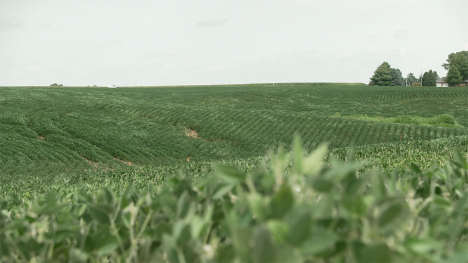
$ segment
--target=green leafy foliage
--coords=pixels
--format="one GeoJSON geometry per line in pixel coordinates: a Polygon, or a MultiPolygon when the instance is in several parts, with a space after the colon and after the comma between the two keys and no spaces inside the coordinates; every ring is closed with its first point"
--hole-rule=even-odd
{"type": "Polygon", "coordinates": [[[462,51],[454,53],[449,54],[447,59],[447,63],[442,64],[442,65],[446,70],[450,71],[450,68],[455,67],[459,72],[462,79],[463,80],[464,80],[468,79],[468,51],[464,50],[466,51],[462,51]]]}
{"type": "Polygon", "coordinates": [[[269,158],[270,169],[254,169],[249,172],[226,166],[217,166],[214,176],[194,182],[179,177],[156,187],[151,185],[145,190],[134,190],[131,186],[122,192],[112,192],[105,187],[93,196],[84,191],[72,195],[62,192],[51,192],[23,203],[9,198],[0,201],[0,243],[2,262],[103,262],[305,262],[457,262],[466,255],[468,228],[468,161],[464,153],[456,152],[454,159],[443,166],[422,171],[417,164],[412,164],[413,169],[385,172],[378,168],[359,172],[360,163],[332,161],[329,166],[323,161],[327,155],[325,145],[307,156],[297,139],[290,154],[280,150],[269,158]],[[227,185],[231,186],[222,194],[212,195],[227,185]],[[271,180],[272,184],[264,183],[271,180]]]}
{"type": "MultiPolygon", "coordinates": [[[[390,66],[387,62],[383,62],[374,72],[374,74],[371,78],[371,81],[375,84],[373,85],[382,86],[392,86],[394,85],[392,79],[392,70],[390,66]]],[[[395,77],[397,77],[399,73],[395,71],[395,77]]]]}
{"type": "Polygon", "coordinates": [[[429,71],[424,73],[422,79],[422,86],[431,86],[435,87],[436,85],[437,80],[439,77],[436,71],[429,70],[429,71]]]}
{"type": "Polygon", "coordinates": [[[392,82],[393,86],[405,86],[405,81],[400,70],[400,69],[391,68],[391,72],[392,82]]]}
{"type": "Polygon", "coordinates": [[[413,84],[418,82],[418,80],[414,75],[413,73],[409,73],[407,76],[406,81],[408,85],[408,86],[412,86],[413,84]]]}
{"type": "Polygon", "coordinates": [[[447,83],[451,86],[454,86],[460,84],[463,80],[463,78],[460,72],[456,66],[454,66],[449,68],[446,79],[447,83]]]}

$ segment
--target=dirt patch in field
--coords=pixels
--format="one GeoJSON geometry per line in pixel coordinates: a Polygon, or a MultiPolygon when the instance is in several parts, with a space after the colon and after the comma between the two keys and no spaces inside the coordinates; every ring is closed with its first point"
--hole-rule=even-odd
{"type": "Polygon", "coordinates": [[[186,129],[185,135],[190,138],[199,138],[199,137],[198,133],[194,130],[190,129],[186,129]]]}
{"type": "Polygon", "coordinates": [[[41,135],[37,137],[40,139],[41,140],[45,139],[44,138],[44,136],[41,135]]]}
{"type": "MultiPolygon", "coordinates": [[[[87,158],[83,156],[81,156],[87,163],[91,165],[94,171],[98,171],[96,170],[101,169],[105,172],[109,170],[113,171],[115,170],[111,167],[104,165],[99,165],[99,163],[92,161],[87,158]]],[[[84,170],[87,171],[87,169],[84,170]]]]}
{"type": "MultiPolygon", "coordinates": [[[[199,139],[205,142],[215,143],[216,142],[223,142],[223,140],[221,139],[209,140],[200,136],[198,132],[196,130],[188,128],[184,126],[181,126],[184,128],[185,136],[189,138],[199,139]]],[[[189,161],[188,159],[187,161],[189,161]]]]}
{"type": "Polygon", "coordinates": [[[122,160],[115,157],[114,158],[114,159],[128,165],[129,166],[133,165],[132,164],[131,162],[122,160]]]}
{"type": "Polygon", "coordinates": [[[92,161],[87,158],[83,156],[81,157],[84,158],[86,161],[88,163],[92,166],[95,171],[97,170],[98,164],[97,162],[92,161]]]}

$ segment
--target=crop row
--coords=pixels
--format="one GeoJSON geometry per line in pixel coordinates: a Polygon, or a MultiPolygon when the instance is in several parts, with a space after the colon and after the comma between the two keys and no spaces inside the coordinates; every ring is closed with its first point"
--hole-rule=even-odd
{"type": "Polygon", "coordinates": [[[213,110],[179,107],[175,107],[170,111],[161,110],[157,120],[169,123],[186,125],[200,132],[201,136],[211,140],[218,138],[243,143],[246,148],[253,143],[258,144],[273,145],[267,142],[283,142],[287,144],[291,140],[293,133],[298,133],[305,141],[306,145],[315,145],[321,142],[328,141],[333,148],[351,145],[362,145],[375,143],[414,140],[427,140],[451,136],[463,135],[468,133],[465,128],[449,128],[383,123],[376,123],[340,118],[332,118],[308,114],[290,114],[278,112],[268,112],[232,110],[213,110]]]}
{"type": "Polygon", "coordinates": [[[403,169],[407,169],[411,163],[417,163],[421,169],[426,170],[435,164],[442,166],[446,163],[447,159],[453,158],[453,153],[455,149],[460,149],[468,158],[468,135],[429,140],[421,140],[387,143],[381,143],[356,147],[353,148],[347,147],[338,148],[331,151],[330,155],[336,159],[346,160],[351,152],[354,159],[365,162],[364,169],[370,168],[374,166],[380,166],[390,171],[396,168],[403,169]]]}
{"type": "MultiPolygon", "coordinates": [[[[149,120],[132,119],[128,117],[104,122],[100,119],[66,116],[56,120],[44,117],[30,121],[31,129],[44,138],[43,146],[29,146],[28,141],[39,144],[38,137],[14,137],[4,140],[3,151],[7,150],[27,153],[32,158],[43,158],[53,160],[60,157],[53,157],[34,151],[46,151],[48,146],[44,142],[54,143],[62,148],[72,150],[93,161],[107,159],[111,156],[124,159],[152,159],[173,156],[177,158],[185,158],[196,150],[193,146],[216,142],[225,142],[241,151],[248,152],[260,148],[266,150],[278,143],[289,144],[295,132],[300,135],[308,147],[313,147],[322,142],[329,142],[332,148],[388,142],[395,142],[413,140],[427,140],[468,134],[466,128],[450,128],[368,122],[343,118],[335,118],[306,114],[290,114],[281,112],[225,110],[179,106],[170,107],[154,107],[150,110],[139,111],[137,108],[121,109],[126,115],[151,116],[149,120]],[[201,139],[197,140],[185,137],[182,128],[190,129],[199,133],[201,139]]],[[[12,158],[16,155],[5,154],[3,158],[12,158]]]]}
{"type": "MultiPolygon", "coordinates": [[[[428,88],[424,90],[414,90],[408,87],[408,90],[370,90],[356,90],[352,89],[348,90],[343,89],[329,90],[322,89],[318,90],[312,90],[304,93],[318,98],[348,100],[366,100],[370,99],[375,100],[396,100],[407,99],[430,98],[468,98],[468,89],[465,88],[452,90],[446,89],[436,89],[428,88]]],[[[302,94],[298,94],[300,97],[302,94]]]]}
{"type": "Polygon", "coordinates": [[[286,97],[301,98],[336,99],[345,100],[396,100],[409,99],[432,98],[468,98],[468,88],[453,88],[421,87],[374,87],[372,88],[364,86],[315,86],[308,87],[298,86],[296,87],[257,87],[251,90],[238,88],[228,88],[225,90],[220,90],[214,91],[214,94],[218,93],[241,97],[245,96],[249,97],[257,95],[260,96],[274,96],[278,95],[280,100],[286,97]]]}
{"type": "Polygon", "coordinates": [[[289,145],[294,134],[299,134],[307,147],[312,148],[323,142],[328,142],[331,148],[343,147],[352,145],[356,146],[379,143],[418,140],[428,140],[468,134],[467,128],[448,128],[371,122],[342,118],[327,117],[304,113],[294,113],[278,111],[227,109],[178,105],[137,107],[130,105],[123,107],[109,107],[109,111],[115,111],[114,115],[91,116],[87,115],[76,116],[72,114],[52,115],[41,113],[30,116],[25,125],[15,124],[3,124],[1,128],[3,136],[0,158],[0,162],[23,162],[38,160],[48,160],[56,162],[85,159],[97,162],[115,158],[132,162],[160,162],[167,159],[182,160],[191,156],[206,159],[223,159],[235,156],[243,158],[259,155],[278,144],[282,143],[289,145]],[[186,130],[197,132],[200,138],[190,138],[185,135],[186,130]]]}

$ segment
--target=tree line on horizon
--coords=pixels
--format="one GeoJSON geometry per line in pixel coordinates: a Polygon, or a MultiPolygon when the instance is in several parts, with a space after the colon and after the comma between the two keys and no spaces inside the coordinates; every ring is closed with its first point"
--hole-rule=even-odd
{"type": "MultiPolygon", "coordinates": [[[[421,75],[417,79],[413,73],[409,73],[406,78],[403,77],[401,71],[396,68],[392,68],[389,63],[384,61],[381,65],[379,65],[370,79],[369,86],[436,86],[437,79],[439,79],[437,72],[430,70],[421,75]]],[[[468,79],[468,51],[461,51],[456,53],[452,53],[448,56],[447,63],[442,64],[442,67],[448,71],[447,76],[443,79],[451,86],[455,86],[464,82],[464,80],[468,79]]]]}

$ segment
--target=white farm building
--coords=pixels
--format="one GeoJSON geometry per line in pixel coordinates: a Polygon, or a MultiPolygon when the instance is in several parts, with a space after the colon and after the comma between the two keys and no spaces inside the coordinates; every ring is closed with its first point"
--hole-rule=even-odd
{"type": "Polygon", "coordinates": [[[445,78],[439,78],[436,82],[436,87],[449,87],[448,83],[446,82],[445,78]]]}
{"type": "MultiPolygon", "coordinates": [[[[436,82],[436,87],[450,87],[450,85],[446,82],[446,78],[444,76],[443,78],[439,78],[436,82]]],[[[460,84],[464,84],[467,85],[468,83],[468,79],[467,79],[460,84]]]]}
{"type": "Polygon", "coordinates": [[[119,86],[115,85],[109,85],[108,88],[119,88],[119,86]]]}

